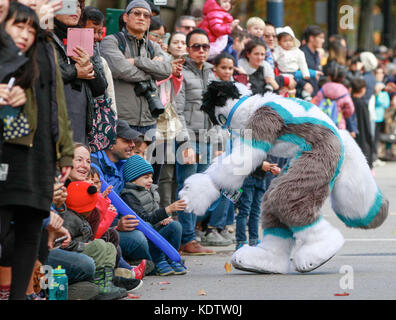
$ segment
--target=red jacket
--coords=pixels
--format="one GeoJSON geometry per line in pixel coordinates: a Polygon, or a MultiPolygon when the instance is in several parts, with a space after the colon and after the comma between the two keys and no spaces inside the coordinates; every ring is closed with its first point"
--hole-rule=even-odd
{"type": "Polygon", "coordinates": [[[231,23],[234,19],[231,14],[230,14],[222,8],[220,6],[215,0],[207,0],[203,7],[203,13],[204,17],[202,21],[198,26],[200,28],[204,30],[208,33],[210,43],[211,42],[215,42],[218,37],[231,34],[231,23]]]}

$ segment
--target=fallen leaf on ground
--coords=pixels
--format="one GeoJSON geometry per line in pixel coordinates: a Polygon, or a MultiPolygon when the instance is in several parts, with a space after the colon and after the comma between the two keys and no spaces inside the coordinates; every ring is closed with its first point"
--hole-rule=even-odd
{"type": "Polygon", "coordinates": [[[335,293],[334,296],[349,296],[349,293],[343,292],[345,293],[335,293]]]}
{"type": "Polygon", "coordinates": [[[171,282],[167,281],[163,281],[159,282],[160,285],[171,284],[171,282]]]}
{"type": "Polygon", "coordinates": [[[140,295],[134,295],[130,293],[128,295],[129,300],[130,299],[136,299],[140,298],[140,295]]]}
{"type": "Polygon", "coordinates": [[[198,293],[198,296],[204,295],[205,296],[208,294],[202,289],[200,289],[198,293]]]}
{"type": "Polygon", "coordinates": [[[228,262],[226,262],[224,266],[226,272],[229,273],[231,272],[231,264],[228,262]]]}
{"type": "Polygon", "coordinates": [[[396,228],[393,232],[393,234],[396,234],[396,228]]]}

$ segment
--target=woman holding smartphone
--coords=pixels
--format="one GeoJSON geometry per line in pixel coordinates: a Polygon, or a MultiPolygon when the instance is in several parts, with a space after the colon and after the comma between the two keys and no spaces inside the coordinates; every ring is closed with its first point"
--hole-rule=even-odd
{"type": "Polygon", "coordinates": [[[12,2],[4,22],[4,30],[12,40],[18,49],[17,57],[25,56],[25,63],[1,81],[8,82],[11,77],[15,77],[15,84],[22,87],[26,95],[26,103],[20,108],[27,120],[29,129],[27,134],[16,138],[11,138],[4,142],[3,147],[2,163],[8,164],[3,172],[0,184],[0,242],[2,246],[2,258],[6,251],[11,252],[12,281],[9,300],[22,300],[26,299],[25,293],[37,255],[41,235],[43,219],[48,217],[52,199],[56,165],[58,161],[62,174],[61,181],[64,182],[70,173],[74,148],[64,97],[63,86],[60,71],[55,60],[55,52],[44,31],[40,29],[39,21],[35,12],[30,8],[17,2],[12,2]],[[12,231],[15,238],[12,247],[2,245],[12,231]],[[11,229],[11,220],[13,224],[11,229]]]}
{"type": "Polygon", "coordinates": [[[54,21],[54,29],[52,35],[55,42],[58,55],[58,62],[62,71],[62,76],[65,86],[65,93],[68,113],[70,118],[73,131],[73,141],[88,145],[88,134],[92,129],[95,106],[95,102],[94,98],[104,95],[107,85],[105,78],[104,72],[100,66],[89,55],[84,49],[78,46],[74,50],[75,56],[67,56],[67,42],[68,28],[81,28],[79,24],[84,6],[84,0],[78,0],[77,6],[77,10],[75,14],[56,14],[54,21]]]}

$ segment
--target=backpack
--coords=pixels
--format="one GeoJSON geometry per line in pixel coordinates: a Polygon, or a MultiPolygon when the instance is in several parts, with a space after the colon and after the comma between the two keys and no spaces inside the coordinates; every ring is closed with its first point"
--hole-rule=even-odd
{"type": "MultiPolygon", "coordinates": [[[[126,46],[127,46],[126,40],[125,36],[122,31],[120,31],[118,32],[113,34],[116,38],[117,39],[119,48],[121,52],[125,55],[126,46]]],[[[152,60],[153,56],[154,58],[154,48],[152,44],[151,40],[147,40],[148,42],[148,50],[152,60]]]]}
{"type": "Polygon", "coordinates": [[[338,100],[348,95],[348,94],[343,95],[335,99],[331,99],[326,97],[322,89],[320,89],[321,94],[322,93],[323,97],[318,106],[320,110],[321,110],[335,123],[336,127],[341,119],[342,115],[342,114],[338,112],[337,101],[338,100]]]}

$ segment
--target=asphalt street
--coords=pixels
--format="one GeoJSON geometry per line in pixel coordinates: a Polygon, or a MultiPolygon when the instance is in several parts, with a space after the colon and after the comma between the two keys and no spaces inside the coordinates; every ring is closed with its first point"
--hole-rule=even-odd
{"type": "Polygon", "coordinates": [[[233,268],[226,270],[225,265],[230,262],[231,255],[234,251],[234,245],[227,247],[211,247],[216,251],[216,255],[206,256],[185,256],[188,274],[179,276],[174,275],[166,277],[151,276],[145,277],[143,286],[134,293],[136,299],[143,300],[169,300],[193,300],[197,301],[218,300],[370,300],[396,300],[396,162],[389,162],[384,166],[375,169],[375,178],[382,192],[390,200],[390,207],[389,216],[382,226],[373,230],[349,229],[336,217],[327,201],[323,209],[324,217],[341,231],[346,241],[342,249],[328,262],[312,272],[303,274],[296,272],[285,275],[265,275],[241,271],[233,268]]]}

